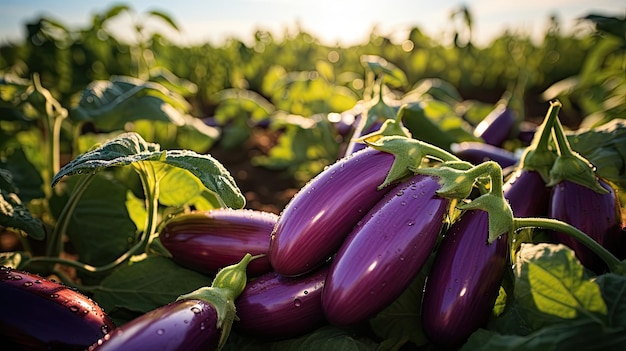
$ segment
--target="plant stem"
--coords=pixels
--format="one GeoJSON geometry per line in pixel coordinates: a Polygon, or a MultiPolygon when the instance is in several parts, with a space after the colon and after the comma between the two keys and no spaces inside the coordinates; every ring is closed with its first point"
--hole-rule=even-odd
{"type": "Polygon", "coordinates": [[[453,154],[443,149],[438,147],[431,144],[420,141],[418,141],[420,145],[422,150],[424,151],[423,154],[429,157],[437,159],[446,162],[451,162],[449,161],[458,162],[463,161],[453,154]]]}
{"type": "Polygon", "coordinates": [[[602,259],[607,265],[609,269],[612,273],[623,275],[626,274],[626,271],[621,261],[605,248],[580,230],[564,222],[555,219],[545,218],[514,218],[514,227],[515,231],[525,228],[540,228],[562,232],[574,238],[586,246],[602,259]]]}
{"type": "Polygon", "coordinates": [[[96,173],[91,173],[86,175],[80,180],[71,194],[60,215],[58,221],[51,234],[46,252],[46,256],[58,257],[62,250],[63,241],[62,238],[66,233],[68,227],[73,213],[78,203],[84,192],[89,185],[95,178],[96,173]]]}

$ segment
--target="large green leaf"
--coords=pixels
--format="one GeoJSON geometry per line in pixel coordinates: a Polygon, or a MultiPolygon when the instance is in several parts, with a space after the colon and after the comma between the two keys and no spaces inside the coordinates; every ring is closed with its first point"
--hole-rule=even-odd
{"type": "Polygon", "coordinates": [[[130,262],[126,265],[119,267],[103,280],[94,290],[94,299],[112,316],[125,315],[121,312],[131,311],[135,314],[141,314],[175,301],[178,296],[195,290],[204,286],[210,286],[211,278],[202,274],[181,267],[168,258],[159,256],[150,256],[137,262],[130,262]]]}
{"type": "Polygon", "coordinates": [[[159,144],[147,143],[138,133],[125,133],[77,157],[62,168],[54,177],[52,181],[52,187],[64,176],[85,173],[95,173],[107,168],[115,166],[122,166],[137,162],[156,162],[186,170],[198,178],[207,189],[214,193],[223,201],[224,205],[233,208],[242,208],[245,204],[245,198],[227,169],[218,161],[209,155],[196,153],[188,150],[175,150],[161,151],[159,144]]]}
{"type": "Polygon", "coordinates": [[[103,130],[123,129],[127,122],[143,119],[171,122],[176,125],[184,125],[184,120],[182,116],[189,109],[189,105],[182,96],[167,89],[159,83],[146,81],[131,77],[121,76],[113,76],[108,80],[94,81],[85,89],[79,103],[70,113],[70,119],[79,122],[91,122],[97,127],[103,130]]]}
{"type": "Polygon", "coordinates": [[[516,265],[515,297],[519,312],[524,314],[526,322],[534,329],[538,329],[547,325],[554,324],[567,320],[588,317],[603,319],[607,312],[607,307],[601,295],[599,285],[587,277],[585,270],[581,263],[577,260],[573,251],[565,245],[543,244],[522,244],[517,256],[516,265]]]}
{"type": "Polygon", "coordinates": [[[360,57],[361,65],[377,75],[384,75],[384,82],[390,86],[399,87],[405,86],[408,82],[406,75],[402,70],[382,57],[375,55],[364,55],[360,57]]]}

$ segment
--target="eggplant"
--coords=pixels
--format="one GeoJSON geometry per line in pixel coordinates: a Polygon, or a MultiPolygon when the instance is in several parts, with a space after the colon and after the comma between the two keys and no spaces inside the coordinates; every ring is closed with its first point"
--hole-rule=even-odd
{"type": "Polygon", "coordinates": [[[216,350],[221,336],[221,331],[217,326],[217,311],[213,305],[200,299],[189,299],[187,300],[179,300],[146,313],[121,326],[101,339],[90,347],[89,351],[120,350],[138,351],[143,350],[181,351],[206,350],[216,350]]]}
{"type": "Polygon", "coordinates": [[[296,193],[280,214],[271,236],[268,256],[274,271],[287,276],[296,276],[310,272],[319,267],[336,251],[357,222],[388,192],[390,187],[378,190],[378,186],[383,183],[394,160],[393,154],[368,148],[339,160],[319,174],[296,193]]]}
{"type": "Polygon", "coordinates": [[[446,233],[436,254],[425,284],[422,302],[422,323],[425,335],[437,347],[448,349],[456,349],[466,342],[470,335],[487,322],[499,292],[499,288],[507,266],[508,250],[508,236],[505,232],[490,244],[487,240],[489,227],[488,212],[480,210],[469,210],[462,214],[446,233]]]}
{"type": "Polygon", "coordinates": [[[546,217],[548,214],[548,210],[550,195],[550,189],[537,171],[522,169],[518,169],[507,179],[502,188],[505,199],[507,199],[515,217],[546,217]]]}
{"type": "Polygon", "coordinates": [[[287,277],[274,272],[267,273],[249,282],[244,290],[235,302],[239,319],[232,328],[242,335],[267,340],[276,340],[297,337],[312,331],[326,324],[321,304],[321,295],[330,265],[324,265],[315,271],[299,277],[287,277]]]}
{"type": "MultiPolygon", "coordinates": [[[[357,128],[351,136],[351,139],[347,146],[344,152],[343,157],[350,155],[367,147],[366,143],[354,141],[357,139],[364,136],[379,130],[383,124],[384,120],[375,120],[368,126],[358,126],[357,128]]],[[[355,123],[360,124],[360,119],[363,115],[359,115],[355,121],[355,123]]]]}
{"type": "Polygon", "coordinates": [[[433,251],[448,212],[449,200],[438,196],[435,192],[441,187],[437,177],[423,175],[416,175],[396,186],[380,201],[369,212],[355,227],[343,244],[333,260],[322,295],[322,305],[327,320],[332,324],[339,326],[351,326],[365,321],[379,312],[400,296],[421,270],[433,251]]]}
{"type": "MultiPolygon", "coordinates": [[[[619,200],[614,189],[605,181],[599,178],[598,182],[609,193],[601,194],[585,186],[566,180],[559,182],[552,189],[549,207],[549,217],[563,221],[579,229],[615,255],[620,255],[620,245],[623,240],[622,223],[619,200]]],[[[607,270],[606,264],[594,253],[588,248],[573,238],[563,233],[552,231],[551,235],[554,242],[564,244],[573,249],[583,265],[594,272],[600,274],[607,270]]]]}
{"type": "Polygon", "coordinates": [[[210,287],[203,287],[184,295],[179,296],[176,301],[147,312],[132,320],[122,325],[90,346],[89,351],[107,351],[149,351],[153,350],[168,351],[216,351],[222,349],[229,335],[236,312],[234,301],[246,287],[247,278],[246,269],[250,262],[257,258],[252,256],[248,253],[238,263],[225,267],[218,272],[210,287]]]}
{"type": "Polygon", "coordinates": [[[474,129],[474,136],[480,138],[487,144],[500,147],[512,134],[516,124],[516,119],[512,110],[504,103],[499,103],[494,108],[474,129]]]}
{"type": "MultiPolygon", "coordinates": [[[[270,235],[279,216],[273,213],[248,209],[234,209],[222,208],[205,211],[196,211],[178,215],[167,221],[161,230],[159,235],[161,243],[172,255],[174,261],[182,266],[207,274],[216,272],[222,267],[234,264],[247,253],[254,255],[267,254],[269,249],[270,235]]],[[[248,267],[248,275],[257,276],[271,271],[269,259],[266,255],[251,261],[248,267]]]]}
{"type": "Polygon", "coordinates": [[[454,143],[450,146],[451,150],[456,156],[465,161],[475,164],[479,164],[486,161],[496,161],[503,169],[514,165],[519,162],[519,158],[514,153],[502,148],[481,142],[473,141],[464,141],[466,142],[454,143]]]}
{"type": "Polygon", "coordinates": [[[83,350],[115,328],[113,321],[109,318],[98,304],[84,294],[69,287],[32,273],[15,270],[5,266],[0,266],[0,341],[4,350],[83,350]]]}

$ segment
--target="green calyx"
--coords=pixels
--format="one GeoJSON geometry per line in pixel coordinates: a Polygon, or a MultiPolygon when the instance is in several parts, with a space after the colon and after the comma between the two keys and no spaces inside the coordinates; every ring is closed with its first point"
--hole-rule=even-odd
{"type": "Polygon", "coordinates": [[[551,147],[551,141],[553,125],[558,118],[558,114],[562,106],[559,101],[553,101],[542,123],[539,127],[531,144],[526,150],[521,158],[520,167],[527,170],[533,170],[538,172],[546,183],[550,181],[550,170],[557,157],[556,152],[551,147]]]}
{"type": "Polygon", "coordinates": [[[444,161],[460,161],[457,157],[438,147],[404,136],[395,135],[391,136],[385,136],[380,138],[374,142],[365,140],[366,144],[380,151],[391,153],[396,157],[385,180],[378,188],[381,189],[392,183],[405,177],[411,174],[413,169],[418,169],[425,157],[433,158],[444,161]]]}
{"type": "Polygon", "coordinates": [[[561,125],[560,121],[557,119],[554,124],[553,128],[560,155],[556,159],[553,166],[550,171],[550,180],[547,185],[553,186],[564,180],[570,181],[587,187],[601,194],[605,194],[609,192],[600,185],[593,166],[584,157],[572,150],[561,125]]]}
{"type": "Polygon", "coordinates": [[[221,329],[221,333],[218,350],[222,348],[226,341],[230,332],[233,322],[237,319],[234,301],[244,290],[247,282],[247,276],[246,272],[248,264],[252,260],[262,256],[263,255],[253,256],[247,253],[240,262],[223,268],[217,273],[210,287],[203,287],[187,294],[179,296],[176,300],[193,299],[205,301],[210,304],[216,309],[217,315],[217,328],[221,329]]]}

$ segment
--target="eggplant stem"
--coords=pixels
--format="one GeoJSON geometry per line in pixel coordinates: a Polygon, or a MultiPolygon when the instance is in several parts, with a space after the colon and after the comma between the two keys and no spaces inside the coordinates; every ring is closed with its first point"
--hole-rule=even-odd
{"type": "Polygon", "coordinates": [[[561,232],[572,237],[586,246],[602,259],[607,265],[611,273],[622,275],[626,275],[626,270],[621,261],[605,248],[582,231],[567,223],[555,219],[545,218],[538,218],[530,217],[528,218],[514,218],[514,231],[526,228],[541,228],[561,232]]]}

